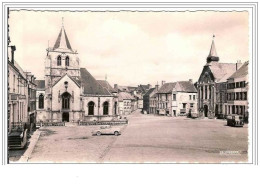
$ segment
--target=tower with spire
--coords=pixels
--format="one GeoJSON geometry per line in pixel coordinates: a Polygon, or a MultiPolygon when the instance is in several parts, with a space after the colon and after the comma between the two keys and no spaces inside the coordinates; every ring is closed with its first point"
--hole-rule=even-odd
{"type": "Polygon", "coordinates": [[[212,42],[209,54],[207,58],[207,64],[209,64],[209,63],[214,61],[217,62],[219,61],[219,56],[218,58],[217,53],[214,40],[215,36],[214,34],[213,37],[212,42]]]}
{"type": "Polygon", "coordinates": [[[53,47],[48,47],[47,50],[47,56],[45,60],[45,83],[47,88],[52,86],[58,80],[64,75],[67,74],[74,78],[78,81],[80,74],[80,65],[77,51],[73,50],[68,37],[65,30],[63,18],[62,19],[62,25],[60,31],[53,47]]]}

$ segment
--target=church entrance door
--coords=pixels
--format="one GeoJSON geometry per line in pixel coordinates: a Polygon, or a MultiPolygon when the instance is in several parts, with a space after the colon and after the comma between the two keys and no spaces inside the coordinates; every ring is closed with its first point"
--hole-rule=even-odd
{"type": "Polygon", "coordinates": [[[63,112],[62,117],[62,121],[65,122],[69,122],[69,112],[63,112]]]}
{"type": "Polygon", "coordinates": [[[204,116],[207,117],[208,117],[208,106],[206,105],[204,105],[204,116]]]}

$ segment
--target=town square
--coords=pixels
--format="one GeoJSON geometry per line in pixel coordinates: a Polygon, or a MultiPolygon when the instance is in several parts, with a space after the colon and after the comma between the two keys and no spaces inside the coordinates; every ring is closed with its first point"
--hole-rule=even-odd
{"type": "MultiPolygon", "coordinates": [[[[227,162],[244,162],[248,160],[247,153],[248,146],[247,145],[248,130],[247,126],[240,128],[229,128],[224,120],[194,120],[181,117],[175,118],[153,116],[141,114],[140,110],[136,110],[129,118],[129,125],[121,126],[122,132],[122,136],[92,136],[91,131],[96,126],[54,127],[47,127],[41,130],[41,136],[35,148],[28,161],[34,163],[39,163],[51,161],[56,162],[96,162],[105,162],[109,163],[122,162],[128,163],[130,162],[141,163],[147,162],[158,163],[169,163],[173,161],[181,163],[188,162],[214,163],[227,162]]],[[[15,152],[13,157],[15,161],[15,152]]]]}
{"type": "MultiPolygon", "coordinates": [[[[195,46],[186,56],[187,48],[174,44],[175,40],[179,39],[179,44],[185,43],[185,37],[176,36],[177,30],[181,35],[181,30],[176,28],[172,29],[160,22],[156,23],[165,27],[164,35],[155,34],[153,29],[143,29],[144,24],[138,22],[143,13],[69,13],[59,14],[52,12],[43,13],[22,11],[9,11],[10,32],[8,52],[8,154],[10,163],[198,163],[228,163],[249,162],[248,152],[249,90],[250,85],[248,72],[249,64],[248,53],[241,54],[247,47],[246,43],[241,49],[234,49],[230,43],[226,43],[224,35],[219,30],[216,34],[212,32],[206,39],[204,34],[185,44],[198,43],[203,47],[202,55],[197,55],[195,46]],[[48,20],[52,28],[41,34],[38,29],[23,25],[24,19],[33,22],[32,17],[38,17],[42,23],[48,20]],[[28,38],[33,47],[43,47],[41,41],[48,42],[45,48],[38,51],[25,47],[27,51],[22,51],[20,40],[28,38]],[[90,34],[80,33],[81,29],[72,27],[74,20],[84,24],[84,20],[76,19],[80,16],[88,19],[87,30],[90,34]],[[135,52],[139,46],[146,47],[130,40],[127,38],[139,38],[149,43],[142,54],[135,52]],[[30,39],[26,31],[30,34],[34,29],[39,35],[36,41],[30,39]],[[20,35],[14,32],[17,22],[25,28],[20,35]],[[195,61],[189,62],[189,53],[194,61],[200,57],[203,61],[197,68],[195,61]],[[166,48],[152,47],[157,43],[166,48]],[[22,62],[25,56],[30,66],[22,62]],[[217,43],[221,44],[221,51],[218,51],[217,43]],[[123,46],[127,51],[122,51],[118,46],[123,46]],[[183,53],[177,55],[179,46],[183,53]],[[132,51],[139,57],[128,54],[132,51]],[[97,30],[91,33],[91,26],[97,30]],[[183,60],[184,64],[180,64],[177,60],[183,60]],[[132,22],[133,16],[138,20],[132,22]],[[96,39],[92,42],[91,35],[96,39]],[[158,49],[158,54],[152,53],[158,49]],[[53,24],[51,18],[56,19],[53,24]],[[103,46],[96,46],[100,42],[103,46]],[[164,54],[168,58],[161,58],[164,54]],[[231,56],[233,61],[228,60],[231,56]]],[[[219,25],[224,14],[241,29],[238,35],[246,38],[247,14],[242,12],[210,13],[197,13],[152,13],[151,17],[159,19],[184,16],[188,19],[182,32],[186,32],[187,23],[195,18],[204,20],[203,15],[213,16],[219,25]]],[[[215,25],[210,22],[205,22],[203,33],[215,25]]],[[[157,21],[145,18],[149,21],[157,21]]]]}

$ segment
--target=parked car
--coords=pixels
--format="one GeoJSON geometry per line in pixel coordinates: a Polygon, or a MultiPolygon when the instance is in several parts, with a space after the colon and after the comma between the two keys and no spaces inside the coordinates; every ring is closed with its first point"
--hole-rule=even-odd
{"type": "Polygon", "coordinates": [[[116,136],[121,135],[121,131],[119,127],[114,127],[110,125],[103,125],[98,128],[92,131],[92,135],[96,135],[98,136],[106,134],[114,134],[116,136]]]}
{"type": "Polygon", "coordinates": [[[227,125],[230,126],[238,126],[243,127],[244,123],[244,121],[243,116],[234,114],[230,115],[228,115],[227,118],[227,125]]]}

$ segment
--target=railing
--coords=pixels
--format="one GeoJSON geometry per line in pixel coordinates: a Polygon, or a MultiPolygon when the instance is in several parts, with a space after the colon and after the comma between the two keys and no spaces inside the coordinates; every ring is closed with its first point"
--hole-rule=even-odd
{"type": "Polygon", "coordinates": [[[38,122],[37,121],[36,126],[40,127],[38,126],[65,126],[65,122],[38,122]]]}
{"type": "Polygon", "coordinates": [[[125,120],[121,121],[80,121],[79,124],[81,126],[98,125],[119,125],[128,124],[128,120],[125,120]]]}
{"type": "Polygon", "coordinates": [[[12,131],[23,131],[26,126],[28,128],[30,125],[30,123],[24,122],[13,122],[12,121],[11,126],[12,131]]]}

